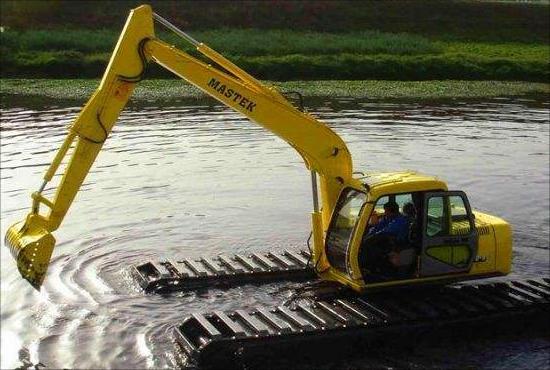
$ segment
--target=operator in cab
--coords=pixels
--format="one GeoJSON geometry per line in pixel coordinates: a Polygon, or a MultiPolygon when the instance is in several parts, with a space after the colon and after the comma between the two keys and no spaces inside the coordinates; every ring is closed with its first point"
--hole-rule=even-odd
{"type": "Polygon", "coordinates": [[[410,218],[404,215],[399,212],[399,205],[394,201],[390,201],[384,204],[384,215],[378,219],[373,220],[373,222],[363,238],[362,244],[363,254],[367,259],[363,265],[372,273],[384,274],[391,274],[395,267],[393,262],[392,255],[399,246],[407,243],[410,229],[410,218]]]}
{"type": "Polygon", "coordinates": [[[384,204],[384,214],[381,220],[380,220],[368,230],[367,236],[386,235],[393,237],[397,243],[401,243],[406,241],[408,237],[409,227],[409,218],[403,215],[399,211],[399,207],[397,203],[393,201],[390,201],[384,204]]]}

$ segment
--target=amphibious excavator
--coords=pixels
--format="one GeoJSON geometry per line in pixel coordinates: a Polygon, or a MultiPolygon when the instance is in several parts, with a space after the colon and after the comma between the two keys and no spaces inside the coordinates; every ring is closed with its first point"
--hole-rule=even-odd
{"type": "MultiPolygon", "coordinates": [[[[508,274],[511,268],[512,250],[511,227],[503,219],[471,209],[466,194],[461,191],[450,191],[442,179],[415,172],[359,173],[353,171],[351,155],[345,143],[335,132],[277,89],[256,79],[211,48],[188,35],[144,5],[132,10],[98,88],[74,121],[63,143],[45,174],[42,186],[32,194],[32,207],[25,219],[9,228],[6,235],[6,245],[10,248],[22,276],[38,289],[43,283],[55,244],[54,231],[59,228],[78,191],[137,83],[144,78],[149,63],[154,62],[195,86],[207,94],[283,139],[300,154],[311,177],[313,208],[311,215],[312,242],[307,257],[307,265],[320,279],[335,282],[359,292],[369,289],[425,283],[441,283],[508,274]],[[407,236],[399,241],[389,235],[385,238],[373,238],[371,231],[384,216],[383,209],[389,204],[403,217],[407,217],[407,236]],[[157,38],[154,29],[154,20],[191,43],[209,64],[157,38]],[[42,194],[65,157],[67,164],[52,201],[42,194]],[[378,248],[387,248],[388,254],[371,253],[378,248]]],[[[259,255],[258,262],[267,266],[274,263],[259,255]]],[[[212,271],[220,267],[210,264],[212,271]]]]}
{"type": "Polygon", "coordinates": [[[173,328],[174,339],[185,358],[202,366],[218,368],[242,367],[243,360],[259,351],[263,369],[269,354],[273,360],[288,359],[291,353],[299,353],[302,360],[333,356],[337,347],[363,349],[363,339],[370,341],[385,335],[406,338],[410,345],[419,332],[423,337],[428,330],[451,330],[453,334],[477,324],[476,336],[491,323],[508,328],[513,322],[525,330],[524,323],[533,322],[542,329],[549,326],[550,278],[464,284],[460,281],[509,274],[511,266],[512,243],[510,226],[503,219],[471,209],[466,194],[460,191],[449,191],[445,182],[435,177],[414,172],[358,173],[353,171],[351,155],[343,140],[326,125],[304,110],[300,99],[296,100],[254,78],[206,45],[197,41],[145,6],[140,6],[131,12],[98,88],[70,127],[68,134],[44,176],[41,188],[32,194],[32,208],[26,219],[8,228],[6,240],[22,276],[38,290],[43,283],[55,244],[54,231],[59,227],[85,178],[137,83],[144,78],[148,64],[154,61],[217,100],[282,138],[300,154],[311,176],[313,202],[310,239],[307,250],[282,250],[244,255],[193,258],[147,262],[131,267],[132,274],[146,292],[158,293],[208,287],[220,284],[233,286],[247,282],[318,279],[301,285],[294,292],[306,292],[318,282],[329,286],[333,293],[293,299],[294,304],[224,312],[193,313],[173,328]],[[210,65],[158,39],[152,26],[155,20],[191,43],[210,65]],[[42,193],[63,163],[67,162],[52,201],[42,193]],[[308,358],[308,346],[314,347],[308,358]],[[325,343],[327,351],[319,350],[325,343]]]}

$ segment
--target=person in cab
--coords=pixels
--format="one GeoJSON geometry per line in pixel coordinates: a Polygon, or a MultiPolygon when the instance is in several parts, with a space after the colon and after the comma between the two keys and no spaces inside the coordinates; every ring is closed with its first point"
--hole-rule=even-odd
{"type": "Polygon", "coordinates": [[[398,243],[403,243],[407,240],[409,232],[409,218],[399,212],[399,206],[395,201],[390,201],[384,204],[384,215],[378,222],[369,229],[367,236],[382,236],[384,235],[393,238],[398,243]]]}
{"type": "Polygon", "coordinates": [[[384,214],[376,220],[374,220],[364,238],[362,247],[366,248],[366,255],[367,259],[366,264],[368,270],[374,273],[385,274],[389,274],[394,270],[395,264],[392,257],[399,245],[407,244],[410,230],[410,217],[401,214],[399,210],[399,205],[394,201],[388,201],[384,206],[384,214]]]}

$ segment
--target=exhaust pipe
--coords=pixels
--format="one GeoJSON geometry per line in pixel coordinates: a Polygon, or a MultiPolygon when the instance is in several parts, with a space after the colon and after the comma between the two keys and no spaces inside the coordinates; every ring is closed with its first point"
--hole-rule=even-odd
{"type": "Polygon", "coordinates": [[[18,269],[20,273],[35,289],[39,290],[44,280],[50,261],[53,250],[56,240],[49,230],[44,227],[44,220],[41,216],[34,214],[29,214],[26,220],[12,225],[7,231],[5,238],[5,242],[17,264],[18,269]]]}

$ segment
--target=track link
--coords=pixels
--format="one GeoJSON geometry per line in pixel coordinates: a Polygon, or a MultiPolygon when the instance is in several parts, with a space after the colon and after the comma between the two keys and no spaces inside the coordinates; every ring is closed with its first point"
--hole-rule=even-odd
{"type": "MultiPolygon", "coordinates": [[[[535,315],[542,315],[541,325],[547,325],[550,308],[550,279],[532,280],[516,280],[504,282],[448,286],[424,290],[413,290],[397,293],[381,292],[364,296],[333,297],[321,300],[314,299],[299,302],[292,308],[284,306],[269,308],[257,308],[250,311],[216,312],[205,314],[194,314],[186,318],[174,331],[177,344],[192,362],[205,367],[228,366],[235,363],[243,353],[252,353],[258,349],[262,355],[280,350],[307,355],[303,347],[325,342],[330,344],[353,344],[359,338],[375,337],[390,332],[404,334],[410,329],[415,330],[459,324],[461,328],[468,324],[477,323],[485,326],[491,323],[502,323],[505,327],[512,322],[535,315]]],[[[313,347],[314,351],[319,354],[319,347],[313,347]]]]}
{"type": "Polygon", "coordinates": [[[149,262],[132,267],[132,274],[139,284],[146,292],[155,293],[164,293],[224,285],[234,286],[238,284],[287,280],[304,280],[315,276],[308,263],[310,256],[309,252],[305,250],[295,251],[285,250],[281,252],[255,253],[247,255],[236,254],[232,256],[202,257],[194,259],[189,258],[174,260],[166,260],[159,262],[149,262]]]}

